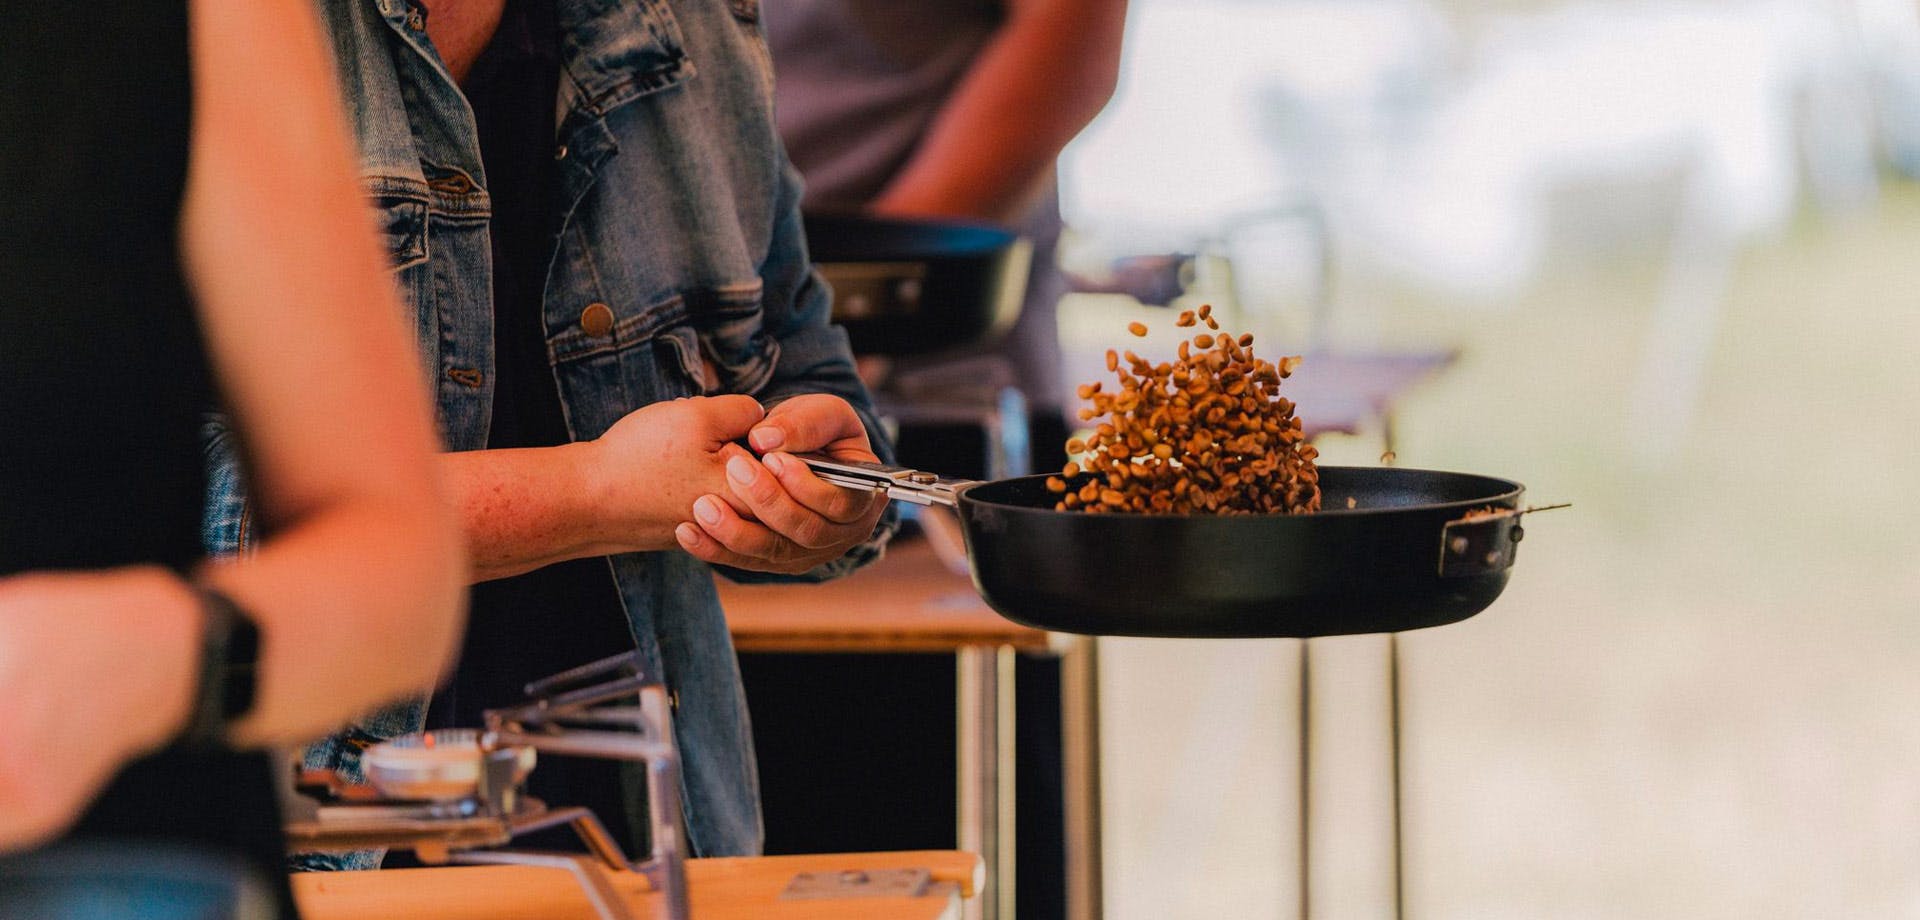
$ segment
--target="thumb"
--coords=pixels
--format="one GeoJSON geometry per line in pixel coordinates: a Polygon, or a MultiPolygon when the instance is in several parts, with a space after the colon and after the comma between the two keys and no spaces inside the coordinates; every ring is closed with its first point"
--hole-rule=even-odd
{"type": "Polygon", "coordinates": [[[747,432],[766,415],[764,408],[754,398],[744,395],[723,395],[695,400],[707,437],[717,443],[730,442],[746,436],[747,432]]]}
{"type": "Polygon", "coordinates": [[[803,452],[833,449],[852,439],[865,444],[866,432],[858,416],[844,400],[827,394],[807,394],[792,398],[775,406],[761,423],[753,427],[748,442],[761,453],[773,450],[803,452]]]}

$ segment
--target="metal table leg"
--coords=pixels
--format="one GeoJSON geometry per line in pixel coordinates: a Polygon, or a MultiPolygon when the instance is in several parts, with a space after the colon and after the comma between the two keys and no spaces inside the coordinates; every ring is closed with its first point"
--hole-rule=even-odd
{"type": "Polygon", "coordinates": [[[1299,644],[1298,738],[1299,753],[1297,802],[1298,824],[1298,838],[1299,920],[1311,920],[1311,836],[1310,827],[1311,811],[1311,641],[1302,639],[1299,644]]]}
{"type": "Polygon", "coordinates": [[[1402,778],[1402,711],[1399,649],[1397,632],[1388,635],[1388,682],[1391,753],[1391,797],[1393,906],[1395,920],[1404,920],[1405,916],[1402,778]]]}
{"type": "Polygon", "coordinates": [[[1103,915],[1103,893],[1101,835],[1101,793],[1098,672],[1098,641],[1092,636],[1077,636],[1070,640],[1061,658],[1062,760],[1064,779],[1064,829],[1066,849],[1066,920],[1099,920],[1103,915]]]}
{"type": "MultiPolygon", "coordinates": [[[[1395,920],[1406,920],[1404,869],[1405,857],[1403,820],[1402,705],[1398,633],[1388,633],[1386,659],[1390,753],[1392,910],[1395,920]]],[[[1311,920],[1311,835],[1310,831],[1311,755],[1311,640],[1301,640],[1299,657],[1299,786],[1298,790],[1299,920],[1311,920]]],[[[1382,413],[1383,465],[1391,465],[1395,458],[1396,428],[1394,413],[1390,410],[1382,413]]]]}
{"type": "MultiPolygon", "coordinates": [[[[1299,779],[1297,792],[1299,905],[1299,920],[1312,920],[1311,882],[1313,865],[1311,840],[1312,744],[1312,642],[1303,639],[1300,643],[1298,709],[1299,779]]],[[[1404,865],[1403,784],[1402,743],[1403,713],[1398,634],[1388,634],[1386,664],[1390,753],[1392,911],[1395,920],[1406,920],[1404,865]]]]}
{"type": "Polygon", "coordinates": [[[1010,647],[965,647],[957,654],[958,752],[958,844],[961,849],[979,854],[986,868],[986,885],[982,895],[963,904],[964,920],[1012,920],[1014,912],[1014,650],[1010,647]]]}

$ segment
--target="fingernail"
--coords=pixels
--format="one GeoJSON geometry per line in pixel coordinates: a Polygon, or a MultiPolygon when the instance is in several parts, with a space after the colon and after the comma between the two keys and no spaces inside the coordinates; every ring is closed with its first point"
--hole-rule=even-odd
{"type": "Polygon", "coordinates": [[[743,484],[751,484],[755,478],[754,464],[744,456],[735,455],[729,459],[726,466],[728,477],[737,482],[743,484]]]}
{"type": "Polygon", "coordinates": [[[683,547],[690,548],[698,545],[700,539],[698,529],[691,524],[681,523],[675,527],[674,532],[677,540],[683,547]]]}
{"type": "Polygon", "coordinates": [[[703,496],[694,502],[694,512],[696,517],[703,522],[709,524],[716,524],[722,519],[718,501],[710,496],[703,496]]]}
{"type": "Polygon", "coordinates": [[[776,475],[784,475],[787,471],[788,458],[786,454],[770,453],[762,458],[762,463],[766,466],[776,475]]]}
{"type": "Polygon", "coordinates": [[[763,452],[780,447],[784,442],[784,434],[779,428],[769,426],[753,429],[749,435],[749,442],[755,449],[763,452]]]}

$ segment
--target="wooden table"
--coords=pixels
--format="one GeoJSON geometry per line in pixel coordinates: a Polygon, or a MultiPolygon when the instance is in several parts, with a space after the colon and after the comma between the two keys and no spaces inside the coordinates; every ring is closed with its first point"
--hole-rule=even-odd
{"type": "MultiPolygon", "coordinates": [[[[912,851],[908,852],[704,859],[690,860],[686,866],[694,920],[959,920],[962,904],[981,890],[983,862],[973,854],[955,851],[912,851]],[[877,897],[822,900],[782,900],[779,895],[797,873],[926,867],[934,879],[926,894],[912,898],[877,897]]],[[[593,920],[595,913],[573,877],[566,870],[523,866],[461,866],[439,868],[296,874],[292,879],[296,899],[305,920],[593,920]]],[[[636,916],[651,920],[659,903],[639,874],[621,874],[614,883],[636,916]]]]}
{"type": "Polygon", "coordinates": [[[1048,649],[1051,634],[1006,620],[983,602],[967,577],[946,567],[926,539],[907,539],[890,544],[882,560],[843,578],[819,584],[741,585],[719,581],[721,600],[738,651],[813,652],[934,652],[979,647],[1006,647],[1029,650],[1048,649]]]}
{"type": "Polygon", "coordinates": [[[957,656],[959,846],[984,856],[988,895],[965,906],[969,918],[1013,917],[1014,729],[1012,678],[1016,651],[1053,651],[1062,654],[1062,698],[1068,915],[1071,920],[1100,916],[1096,646],[1090,638],[1060,636],[1010,622],[986,606],[968,579],[943,563],[925,538],[896,541],[881,560],[844,578],[817,585],[738,585],[720,582],[721,598],[737,648],[747,652],[950,652],[957,656]]]}

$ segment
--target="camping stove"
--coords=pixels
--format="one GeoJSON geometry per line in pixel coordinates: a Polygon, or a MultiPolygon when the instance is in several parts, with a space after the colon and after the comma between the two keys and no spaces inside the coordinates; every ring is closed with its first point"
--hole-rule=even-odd
{"type": "Polygon", "coordinates": [[[407,735],[366,749],[362,759],[366,783],[350,783],[331,771],[305,771],[288,811],[287,838],[290,851],[342,851],[373,848],[407,849],[428,864],[517,864],[570,870],[601,920],[636,920],[613,882],[624,873],[639,873],[660,896],[657,918],[687,920],[689,914],[679,782],[679,758],[673,737],[667,690],[643,676],[637,653],[627,653],[584,665],[525,686],[526,703],[485,713],[485,730],[453,729],[407,735]],[[644,861],[632,863],[598,817],[586,808],[552,808],[523,792],[525,780],[536,765],[537,753],[634,761],[646,765],[651,851],[644,861]],[[588,855],[504,849],[518,835],[569,825],[586,845],[588,855]]]}

